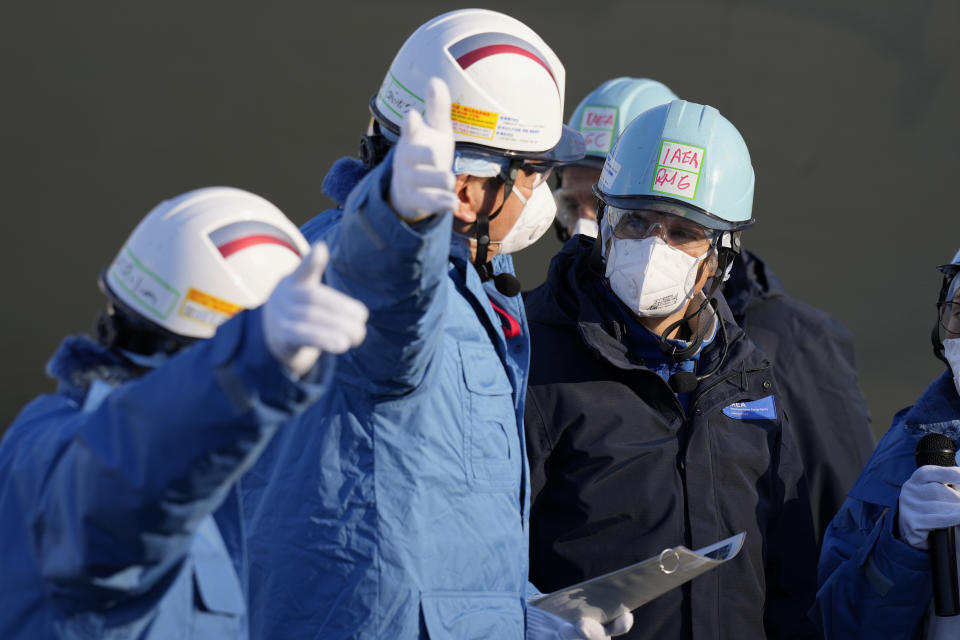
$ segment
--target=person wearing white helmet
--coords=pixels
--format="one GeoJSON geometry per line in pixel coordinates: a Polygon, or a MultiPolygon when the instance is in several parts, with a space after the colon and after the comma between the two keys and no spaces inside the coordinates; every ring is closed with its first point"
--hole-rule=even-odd
{"type": "MultiPolygon", "coordinates": [[[[790,296],[770,266],[754,253],[742,248],[734,257],[721,289],[737,323],[771,360],[779,380],[787,382],[781,392],[800,449],[809,488],[818,547],[830,518],[836,513],[874,447],[867,402],[859,386],[852,334],[838,321],[826,313],[790,296]]],[[[599,181],[603,162],[614,142],[629,122],[646,110],[677,98],[670,89],[656,80],[622,77],[606,81],[581,100],[568,123],[583,134],[588,149],[584,160],[558,171],[559,189],[553,191],[559,207],[554,227],[562,241],[578,233],[597,236],[597,199],[591,188],[599,181]]]]}
{"type": "Polygon", "coordinates": [[[365,162],[341,159],[324,181],[324,191],[340,204],[302,227],[308,238],[329,241],[332,252],[326,282],[366,303],[371,312],[366,343],[339,359],[335,378],[339,390],[289,424],[243,481],[252,634],[271,638],[606,638],[629,627],[629,613],[605,627],[589,618],[571,624],[527,606],[529,482],[525,460],[522,421],[528,357],[527,326],[509,254],[535,241],[551,224],[555,207],[545,181],[552,166],[583,156],[582,137],[563,125],[564,68],[547,44],[525,24],[498,12],[472,9],[448,12],[423,24],[403,44],[369,105],[375,119],[363,144],[365,162]]]}
{"type": "MultiPolygon", "coordinates": [[[[947,367],[918,398],[914,405],[899,411],[826,531],[819,563],[819,588],[816,607],[827,638],[859,638],[948,639],[960,636],[960,615],[937,608],[934,593],[950,595],[951,589],[936,589],[933,584],[952,585],[956,594],[957,556],[950,557],[950,538],[930,535],[939,530],[942,535],[960,525],[960,472],[955,461],[960,439],[960,250],[950,262],[938,268],[942,275],[932,339],[934,355],[947,367]],[[917,458],[921,450],[940,449],[939,466],[917,458]],[[943,554],[938,559],[935,548],[943,554]]],[[[949,606],[952,598],[945,597],[942,602],[949,606]]]]}
{"type": "Polygon", "coordinates": [[[249,637],[242,586],[215,516],[239,508],[232,484],[262,450],[278,426],[317,398],[326,386],[332,355],[363,341],[367,312],[362,304],[320,283],[328,253],[324,244],[311,248],[297,229],[275,206],[258,196],[235,188],[217,187],[192,191],[157,205],[136,228],[99,281],[109,301],[98,323],[97,339],[74,335],[65,339],[46,368],[59,385],[56,393],[40,396],[23,409],[0,443],[0,498],[3,608],[0,612],[0,638],[194,638],[235,640],[249,637]]]}
{"type": "Polygon", "coordinates": [[[551,590],[613,571],[680,544],[696,549],[746,531],[739,557],[634,611],[635,627],[625,638],[759,638],[816,637],[806,613],[814,597],[816,550],[801,461],[782,404],[782,393],[770,363],[734,321],[718,289],[724,273],[740,248],[740,233],[752,224],[754,174],[746,144],[737,129],[713,107],[676,100],[646,110],[628,124],[607,156],[595,192],[600,202],[599,238],[576,234],[553,259],[546,283],[525,296],[533,346],[525,419],[531,479],[531,580],[542,589],[551,590]]]}

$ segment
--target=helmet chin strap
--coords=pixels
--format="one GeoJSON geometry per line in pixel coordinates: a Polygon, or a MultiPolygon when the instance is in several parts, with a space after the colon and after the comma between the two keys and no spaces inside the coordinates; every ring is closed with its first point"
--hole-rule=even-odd
{"type": "MultiPolygon", "coordinates": [[[[694,313],[686,315],[667,326],[659,337],[659,349],[667,356],[676,361],[686,360],[698,352],[702,344],[705,332],[698,320],[698,326],[692,338],[686,346],[682,348],[669,342],[668,337],[672,332],[686,322],[694,318],[698,318],[709,303],[723,279],[719,275],[721,271],[718,257],[718,276],[714,277],[712,286],[694,313]]],[[[722,321],[718,315],[718,321],[722,321]]]]}
{"type": "Polygon", "coordinates": [[[484,211],[478,211],[476,225],[476,238],[477,244],[474,264],[480,275],[482,280],[486,280],[492,278],[492,269],[487,258],[490,241],[489,232],[489,222],[497,217],[501,212],[511,193],[521,165],[523,160],[513,159],[510,163],[504,178],[504,197],[499,207],[489,215],[484,211]]]}
{"type": "MultiPolygon", "coordinates": [[[[702,344],[705,331],[698,320],[697,329],[686,347],[682,348],[669,342],[667,337],[684,323],[699,317],[719,288],[723,281],[727,268],[739,252],[739,235],[725,232],[719,237],[716,248],[718,253],[717,265],[710,289],[694,313],[685,315],[667,326],[659,337],[659,347],[665,355],[677,361],[686,360],[698,352],[702,344]]],[[[722,318],[717,314],[718,322],[723,323],[722,318]]]]}

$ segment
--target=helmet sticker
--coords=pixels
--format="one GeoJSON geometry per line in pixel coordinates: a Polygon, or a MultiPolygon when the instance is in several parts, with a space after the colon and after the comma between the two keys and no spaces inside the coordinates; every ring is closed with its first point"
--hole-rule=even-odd
{"type": "Polygon", "coordinates": [[[541,124],[522,123],[519,119],[501,114],[498,125],[496,134],[498,139],[504,146],[522,144],[534,144],[542,138],[545,126],[541,124]]]}
{"type": "Polygon", "coordinates": [[[146,267],[132,252],[128,247],[124,247],[113,263],[111,269],[118,285],[135,299],[145,309],[159,318],[164,320],[169,314],[181,294],[146,267]]]}
{"type": "Polygon", "coordinates": [[[693,200],[696,196],[698,181],[704,160],[705,148],[669,140],[663,139],[660,146],[656,170],[651,187],[652,191],[693,200]]]}
{"type": "Polygon", "coordinates": [[[240,305],[234,304],[191,287],[188,291],[178,311],[180,315],[201,323],[215,328],[244,308],[240,305]]]}
{"type": "Polygon", "coordinates": [[[584,138],[587,152],[607,154],[612,144],[618,122],[618,107],[586,105],[584,109],[578,129],[584,138]]]}
{"type": "Polygon", "coordinates": [[[621,166],[614,157],[615,153],[611,152],[606,159],[599,180],[599,187],[605,191],[609,191],[621,170],[621,166]]]}
{"type": "Polygon", "coordinates": [[[411,108],[423,113],[425,106],[424,100],[407,89],[390,71],[385,78],[378,95],[379,102],[401,119],[411,108]]]}
{"type": "Polygon", "coordinates": [[[492,140],[496,130],[499,114],[495,112],[486,111],[454,103],[451,106],[451,118],[453,122],[453,130],[458,133],[488,140],[492,140]]]}

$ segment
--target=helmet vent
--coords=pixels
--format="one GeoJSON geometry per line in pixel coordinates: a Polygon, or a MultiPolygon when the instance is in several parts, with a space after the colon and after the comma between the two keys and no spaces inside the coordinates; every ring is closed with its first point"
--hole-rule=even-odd
{"type": "Polygon", "coordinates": [[[224,258],[252,246],[267,244],[273,244],[285,247],[297,255],[302,257],[293,239],[287,234],[275,226],[259,221],[241,221],[221,227],[209,233],[209,237],[224,258]]]}
{"type": "Polygon", "coordinates": [[[554,74],[543,55],[532,47],[530,43],[520,38],[503,33],[482,33],[470,36],[451,45],[448,49],[449,53],[454,57],[461,68],[465,70],[475,63],[490,56],[500,54],[514,54],[523,56],[535,61],[543,67],[553,80],[559,91],[560,87],[554,74]]]}

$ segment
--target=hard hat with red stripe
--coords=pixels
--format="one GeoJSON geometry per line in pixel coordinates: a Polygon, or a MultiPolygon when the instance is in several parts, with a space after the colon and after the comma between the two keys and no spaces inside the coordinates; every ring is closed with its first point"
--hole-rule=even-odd
{"type": "Polygon", "coordinates": [[[494,11],[479,9],[464,9],[450,12],[434,18],[419,28],[409,37],[395,57],[377,94],[371,99],[370,108],[381,128],[396,135],[404,115],[410,108],[423,112],[427,84],[430,77],[438,77],[448,85],[452,101],[451,117],[458,149],[469,149],[474,153],[521,158],[554,164],[576,161],[584,155],[583,137],[563,123],[565,71],[557,56],[533,30],[514,18],[494,11]]]}
{"type": "Polygon", "coordinates": [[[309,251],[309,245],[297,228],[277,207],[257,195],[231,187],[209,187],[188,192],[159,204],[140,222],[103,276],[106,291],[113,300],[147,321],[177,336],[188,338],[205,338],[213,335],[218,325],[241,310],[263,304],[281,277],[292,271],[309,251]]]}

